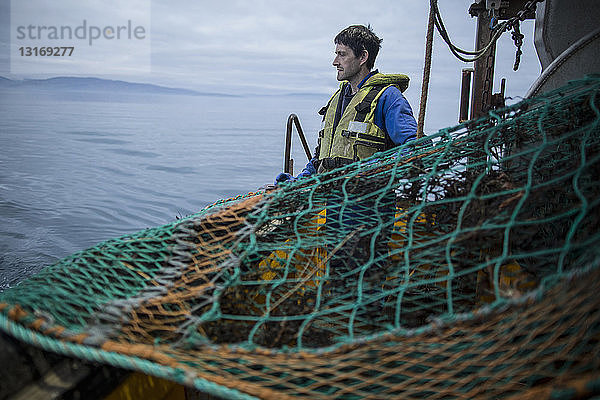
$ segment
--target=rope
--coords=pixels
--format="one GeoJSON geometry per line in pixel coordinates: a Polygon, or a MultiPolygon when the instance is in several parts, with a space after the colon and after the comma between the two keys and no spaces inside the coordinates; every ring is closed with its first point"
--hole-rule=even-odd
{"type": "Polygon", "coordinates": [[[516,52],[515,57],[515,61],[513,66],[513,70],[516,71],[518,70],[522,53],[521,47],[522,47],[524,35],[520,32],[520,27],[518,22],[517,22],[513,29],[512,38],[517,49],[516,52]]]}
{"type": "Polygon", "coordinates": [[[520,57],[520,47],[515,38],[520,35],[519,28],[519,21],[525,20],[527,13],[534,11],[538,2],[542,2],[545,0],[531,0],[526,3],[523,10],[519,11],[516,16],[509,19],[497,25],[493,30],[495,31],[487,45],[481,49],[476,51],[470,51],[464,50],[454,45],[451,40],[443,22],[437,4],[437,0],[430,0],[430,7],[434,10],[435,16],[435,25],[442,38],[446,43],[453,54],[460,60],[464,62],[473,62],[483,57],[488,50],[492,47],[503,33],[511,29],[515,29],[515,34],[512,35],[518,50],[515,64],[518,69],[518,61],[520,57]],[[467,58],[462,55],[469,55],[475,57],[467,58]]]}
{"type": "Polygon", "coordinates": [[[423,136],[423,132],[428,91],[431,67],[433,36],[433,31],[435,16],[433,7],[430,7],[429,18],[426,36],[425,61],[424,62],[423,79],[421,93],[420,106],[417,129],[417,138],[421,138],[423,136]]]}

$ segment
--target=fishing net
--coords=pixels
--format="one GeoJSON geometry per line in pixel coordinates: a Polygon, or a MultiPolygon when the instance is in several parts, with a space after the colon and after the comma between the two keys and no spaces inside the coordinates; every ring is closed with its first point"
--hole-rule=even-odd
{"type": "Polygon", "coordinates": [[[600,130],[600,76],[590,76],[546,95],[517,104],[351,165],[264,191],[218,202],[194,215],[163,226],[105,242],[63,260],[0,295],[0,327],[12,336],[48,350],[163,377],[226,398],[427,398],[431,399],[537,397],[577,398],[600,392],[600,233],[600,130]]]}

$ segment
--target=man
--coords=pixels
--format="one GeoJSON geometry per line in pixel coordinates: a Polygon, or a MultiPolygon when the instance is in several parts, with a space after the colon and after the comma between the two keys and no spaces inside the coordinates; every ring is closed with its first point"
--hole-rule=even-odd
{"type": "MultiPolygon", "coordinates": [[[[408,77],[404,75],[385,75],[372,70],[382,42],[368,26],[352,25],[340,32],[334,39],[336,47],[333,65],[337,70],[337,80],[342,82],[339,89],[333,95],[326,106],[321,109],[320,113],[323,117],[323,128],[319,133],[319,138],[315,156],[297,177],[303,177],[337,168],[368,157],[379,151],[383,151],[405,143],[416,138],[416,123],[409,104],[401,93],[408,87],[408,77]]],[[[276,183],[295,178],[288,174],[282,173],[277,176],[276,183]]]]}
{"type": "MultiPolygon", "coordinates": [[[[355,24],[341,31],[334,39],[336,47],[333,65],[337,70],[337,80],[343,82],[320,112],[323,117],[323,123],[314,157],[296,178],[284,173],[278,175],[275,183],[309,176],[317,172],[322,173],[347,165],[415,139],[417,125],[410,106],[402,93],[408,86],[408,77],[404,75],[384,75],[373,69],[382,42],[369,27],[355,24]]],[[[374,179],[370,176],[358,176],[348,179],[334,179],[320,191],[315,191],[313,199],[322,198],[326,212],[326,224],[322,239],[337,244],[326,246],[331,274],[327,282],[328,287],[324,292],[337,293],[330,298],[332,307],[356,307],[359,301],[356,293],[362,292],[361,302],[367,302],[380,311],[385,298],[382,287],[386,275],[395,276],[386,268],[388,259],[388,243],[393,229],[395,210],[395,192],[387,177],[374,179]]],[[[380,315],[369,307],[361,307],[357,311],[357,318],[364,320],[380,315]]]]}

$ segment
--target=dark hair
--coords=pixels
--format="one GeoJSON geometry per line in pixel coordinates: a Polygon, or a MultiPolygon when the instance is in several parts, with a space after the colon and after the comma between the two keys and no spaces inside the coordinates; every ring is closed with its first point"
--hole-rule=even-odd
{"type": "Polygon", "coordinates": [[[357,58],[361,55],[364,49],[368,52],[368,57],[366,65],[369,70],[373,68],[377,56],[383,40],[378,38],[370,27],[370,25],[366,27],[362,25],[353,25],[344,29],[335,37],[334,42],[336,44],[341,44],[350,47],[357,58]]]}

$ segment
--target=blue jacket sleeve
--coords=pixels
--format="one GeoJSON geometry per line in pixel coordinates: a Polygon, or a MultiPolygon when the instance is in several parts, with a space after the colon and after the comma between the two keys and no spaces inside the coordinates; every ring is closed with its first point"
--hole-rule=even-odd
{"type": "Polygon", "coordinates": [[[416,133],[417,125],[411,108],[408,102],[398,88],[392,86],[386,89],[382,94],[377,104],[374,121],[376,125],[385,131],[396,145],[401,145],[416,138],[416,133]]]}

